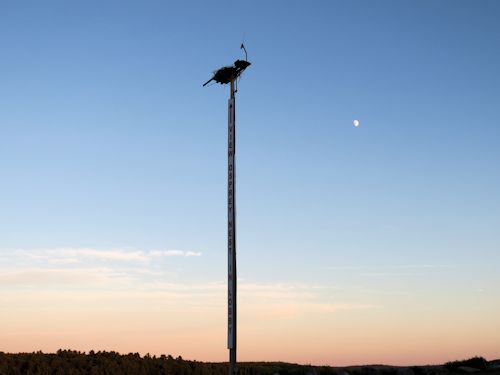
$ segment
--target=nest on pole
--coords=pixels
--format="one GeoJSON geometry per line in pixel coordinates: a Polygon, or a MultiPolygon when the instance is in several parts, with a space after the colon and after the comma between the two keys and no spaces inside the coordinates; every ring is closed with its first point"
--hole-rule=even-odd
{"type": "Polygon", "coordinates": [[[226,66],[221,68],[214,72],[213,77],[202,85],[205,86],[212,81],[222,84],[227,84],[239,77],[241,74],[251,63],[245,60],[236,60],[232,66],[226,66]]]}

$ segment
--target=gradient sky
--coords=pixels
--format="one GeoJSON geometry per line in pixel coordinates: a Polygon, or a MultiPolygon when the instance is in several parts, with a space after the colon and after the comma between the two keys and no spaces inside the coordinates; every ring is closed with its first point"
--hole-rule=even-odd
{"type": "Polygon", "coordinates": [[[237,96],[238,172],[239,359],[342,365],[371,363],[427,364],[479,355],[492,359],[500,357],[500,117],[500,2],[495,0],[289,1],[23,1],[0,2],[0,351],[54,351],[60,348],[181,355],[192,360],[226,361],[226,132],[228,87],[201,87],[214,70],[244,56],[238,47],[244,40],[252,65],[242,78],[237,96]]]}

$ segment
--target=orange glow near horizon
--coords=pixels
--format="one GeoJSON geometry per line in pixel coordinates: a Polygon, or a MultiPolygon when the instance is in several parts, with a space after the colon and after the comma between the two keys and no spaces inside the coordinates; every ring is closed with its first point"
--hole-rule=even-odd
{"type": "MultiPolygon", "coordinates": [[[[318,303],[304,302],[290,294],[277,303],[267,301],[248,287],[242,289],[239,328],[238,360],[243,361],[279,361],[308,364],[341,366],[367,364],[416,365],[433,364],[480,355],[493,360],[498,355],[499,329],[497,320],[493,314],[485,314],[482,320],[466,324],[469,317],[467,311],[457,312],[443,306],[432,314],[426,314],[422,311],[413,311],[405,306],[346,304],[326,306],[318,303]]],[[[34,293],[3,293],[2,306],[10,306],[9,311],[1,311],[2,330],[0,334],[0,350],[6,352],[30,352],[35,351],[54,352],[61,348],[84,351],[111,350],[123,353],[135,352],[159,355],[168,354],[194,360],[219,362],[227,360],[225,321],[224,288],[215,288],[218,292],[197,302],[189,298],[167,294],[112,292],[81,293],[73,296],[70,292],[34,293]]],[[[283,289],[278,285],[272,293],[283,289]]]]}

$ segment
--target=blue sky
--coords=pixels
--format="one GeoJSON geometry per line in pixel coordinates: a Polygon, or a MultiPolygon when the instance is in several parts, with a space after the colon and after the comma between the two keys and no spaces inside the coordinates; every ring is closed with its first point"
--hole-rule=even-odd
{"type": "MultiPolygon", "coordinates": [[[[495,1],[383,1],[165,2],[160,1],[10,2],[0,4],[0,84],[0,170],[3,174],[0,201],[0,264],[6,292],[36,284],[40,290],[60,290],[57,280],[72,271],[80,288],[86,286],[78,272],[94,271],[112,279],[126,275],[128,288],[153,282],[183,285],[223,283],[226,269],[226,153],[227,87],[201,87],[214,70],[243,56],[238,46],[244,41],[252,64],[240,82],[237,97],[237,186],[239,276],[252,290],[287,286],[294,290],[325,290],[312,299],[344,306],[388,308],[406,303],[435,305],[435,317],[447,310],[447,299],[500,314],[498,265],[500,240],[499,117],[500,55],[498,51],[500,4],[495,1]],[[362,124],[356,128],[351,124],[355,118],[362,124]],[[47,278],[48,269],[57,276],[47,278]]],[[[331,357],[296,357],[273,351],[274,359],[333,363],[331,357]]],[[[400,353],[401,362],[434,361],[445,359],[400,353]]],[[[448,356],[474,354],[473,348],[460,348],[448,356]]],[[[365,358],[384,361],[380,354],[367,351],[365,358]]],[[[249,349],[247,358],[257,360],[263,355],[249,349]]],[[[346,355],[335,362],[365,360],[346,355]]],[[[470,311],[471,323],[482,313],[470,311]]],[[[204,358],[219,359],[213,352],[204,358]]],[[[482,351],[493,354],[492,346],[482,351]]]]}

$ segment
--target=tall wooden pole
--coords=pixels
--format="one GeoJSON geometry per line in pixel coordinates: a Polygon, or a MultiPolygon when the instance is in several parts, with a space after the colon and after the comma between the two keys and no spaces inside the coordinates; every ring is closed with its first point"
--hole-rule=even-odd
{"type": "Polygon", "coordinates": [[[236,145],[235,110],[235,83],[233,78],[230,83],[230,98],[228,104],[228,338],[229,360],[229,375],[235,375],[237,372],[236,360],[237,346],[237,280],[236,257],[236,193],[235,185],[236,179],[235,157],[236,145]]]}

